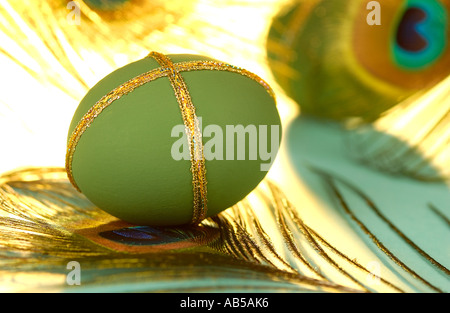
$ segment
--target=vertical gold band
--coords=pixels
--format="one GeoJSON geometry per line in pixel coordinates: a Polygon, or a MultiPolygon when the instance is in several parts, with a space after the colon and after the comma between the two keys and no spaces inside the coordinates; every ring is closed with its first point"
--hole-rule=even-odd
{"type": "Polygon", "coordinates": [[[181,111],[190,150],[192,181],[194,197],[193,204],[193,216],[191,222],[193,224],[197,224],[205,218],[207,210],[207,188],[205,160],[203,153],[202,135],[198,119],[195,112],[195,108],[193,104],[187,87],[181,74],[175,68],[170,58],[160,53],[152,52],[147,56],[154,58],[160,65],[160,66],[169,70],[168,77],[173,88],[181,111]]]}

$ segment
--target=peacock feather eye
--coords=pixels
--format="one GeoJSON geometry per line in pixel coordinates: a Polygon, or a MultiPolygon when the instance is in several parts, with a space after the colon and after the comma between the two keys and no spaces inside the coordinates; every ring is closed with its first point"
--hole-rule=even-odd
{"type": "Polygon", "coordinates": [[[116,10],[123,6],[126,3],[131,1],[129,0],[84,0],[84,1],[90,8],[100,10],[108,11],[112,10],[116,10]]]}
{"type": "Polygon", "coordinates": [[[395,39],[395,43],[398,48],[408,52],[414,53],[419,52],[427,48],[428,43],[420,34],[416,28],[417,24],[424,20],[427,17],[425,12],[422,9],[413,7],[406,10],[398,27],[397,32],[395,39]]]}
{"type": "Polygon", "coordinates": [[[43,2],[42,6],[49,6],[51,11],[59,14],[63,14],[65,22],[65,17],[70,10],[78,12],[80,21],[76,23],[77,29],[82,35],[98,33],[98,36],[90,36],[93,40],[97,40],[104,32],[109,33],[105,36],[113,41],[113,38],[128,38],[128,40],[137,41],[141,40],[145,36],[156,30],[161,30],[168,26],[179,21],[184,16],[191,12],[194,6],[191,1],[177,0],[88,0],[71,1],[66,0],[64,6],[62,0],[54,0],[47,2],[43,2]],[[135,39],[131,38],[135,35],[135,39]]]}
{"type": "Polygon", "coordinates": [[[401,68],[408,70],[420,70],[431,66],[442,56],[447,47],[448,18],[446,9],[439,1],[435,0],[408,0],[395,31],[392,35],[392,51],[393,61],[401,68]]]}
{"type": "Polygon", "coordinates": [[[136,226],[134,227],[129,227],[123,228],[100,232],[99,235],[104,238],[124,244],[133,245],[158,245],[189,240],[193,239],[197,236],[202,233],[198,231],[197,232],[186,229],[175,229],[158,227],[142,226],[136,226]]]}
{"type": "Polygon", "coordinates": [[[217,228],[205,225],[172,227],[144,226],[134,225],[118,220],[114,220],[109,222],[94,226],[76,230],[77,234],[101,246],[117,252],[148,253],[165,250],[165,251],[174,250],[200,248],[217,241],[219,238],[219,232],[217,228]]]}

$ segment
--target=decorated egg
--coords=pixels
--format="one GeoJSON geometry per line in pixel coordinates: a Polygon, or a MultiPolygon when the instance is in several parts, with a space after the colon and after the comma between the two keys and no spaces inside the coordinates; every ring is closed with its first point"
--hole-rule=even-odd
{"type": "Polygon", "coordinates": [[[395,1],[381,0],[377,1],[355,0],[344,1],[336,0],[319,0],[317,1],[298,1],[287,7],[274,18],[268,37],[267,46],[270,67],[277,81],[289,96],[297,102],[303,114],[327,119],[342,120],[352,117],[358,117],[365,121],[373,121],[390,108],[415,93],[430,87],[442,80],[450,74],[449,24],[450,0],[409,0],[395,1]]]}
{"type": "Polygon", "coordinates": [[[276,156],[281,138],[281,125],[273,91],[263,79],[244,69],[203,56],[193,55],[169,55],[153,52],[146,57],[116,70],[101,80],[87,92],[76,110],[69,129],[66,163],[66,169],[70,182],[94,204],[110,214],[130,223],[157,226],[188,224],[198,224],[205,218],[215,215],[242,200],[262,181],[276,156]]]}

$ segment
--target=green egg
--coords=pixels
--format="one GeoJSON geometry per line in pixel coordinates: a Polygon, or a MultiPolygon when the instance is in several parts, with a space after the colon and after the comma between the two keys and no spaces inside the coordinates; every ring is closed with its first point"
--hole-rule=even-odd
{"type": "Polygon", "coordinates": [[[448,10],[443,1],[408,0],[398,1],[386,1],[380,7],[378,1],[352,0],[345,1],[335,0],[316,0],[314,1],[295,1],[283,8],[273,19],[268,34],[266,46],[269,66],[278,84],[299,106],[301,114],[329,120],[342,121],[355,117],[366,123],[373,122],[394,106],[416,93],[430,88],[448,76],[450,67],[450,51],[444,34],[448,33],[448,10]],[[381,19],[380,25],[373,25],[368,21],[375,16],[381,19]]]}
{"type": "MultiPolygon", "coordinates": [[[[159,226],[189,224],[193,216],[193,179],[186,136],[182,137],[185,128],[179,104],[169,78],[165,76],[146,83],[114,101],[93,119],[72,151],[71,174],[76,187],[95,205],[114,216],[134,224],[159,226]]],[[[232,206],[247,196],[263,179],[276,155],[281,138],[281,124],[274,97],[270,89],[259,77],[226,70],[200,69],[179,72],[184,80],[195,108],[196,115],[201,122],[203,149],[205,160],[207,188],[207,206],[206,217],[212,216],[232,206]]],[[[69,129],[69,140],[82,119],[97,102],[113,90],[139,75],[161,67],[155,59],[147,57],[118,69],[101,80],[85,95],[75,113],[69,129]]],[[[194,55],[167,55],[173,63],[200,61],[217,62],[209,57],[194,55]]]]}

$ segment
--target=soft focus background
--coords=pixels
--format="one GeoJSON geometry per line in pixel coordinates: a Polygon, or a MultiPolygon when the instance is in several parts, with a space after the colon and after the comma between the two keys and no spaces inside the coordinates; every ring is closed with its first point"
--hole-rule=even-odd
{"type": "MultiPolygon", "coordinates": [[[[278,185],[305,221],[344,254],[407,292],[450,291],[449,271],[450,263],[450,195],[448,187],[449,162],[449,70],[448,1],[438,1],[445,9],[439,17],[444,26],[444,45],[439,56],[441,72],[423,74],[411,71],[411,76],[431,75],[426,84],[417,83],[409,94],[390,97],[391,105],[366,119],[363,110],[351,108],[359,104],[354,99],[375,94],[390,95],[400,88],[393,79],[380,82],[380,77],[397,76],[389,73],[376,74],[371,59],[386,58],[383,38],[375,36],[371,42],[364,42],[363,46],[371,45],[370,53],[363,52],[364,62],[343,68],[353,50],[362,50],[344,30],[351,28],[367,28],[366,17],[372,11],[366,8],[368,1],[329,1],[335,7],[328,7],[319,1],[261,0],[179,0],[83,0],[75,1],[1,0],[0,5],[0,174],[24,167],[64,166],[68,128],[76,107],[89,88],[113,70],[146,56],[149,51],[200,54],[242,67],[263,77],[275,90],[284,133],[279,155],[268,177],[278,185]],[[285,80],[293,80],[310,63],[312,70],[303,72],[300,82],[313,102],[333,93],[323,87],[339,83],[339,88],[351,90],[355,94],[338,100],[338,106],[329,117],[306,112],[285,80]],[[306,37],[301,28],[319,30],[315,38],[306,37]],[[304,82],[316,80],[320,69],[320,83],[309,86],[304,82]],[[342,110],[356,113],[336,118],[342,110]],[[312,58],[299,64],[295,58],[312,58]],[[360,11],[346,9],[352,5],[360,11]],[[368,64],[367,73],[360,69],[368,64]],[[376,79],[375,87],[369,88],[376,79]]],[[[406,10],[405,6],[420,7],[420,1],[397,1],[404,6],[394,7],[381,0],[382,25],[401,25],[402,17],[397,17],[391,10],[406,10]]],[[[374,291],[392,291],[391,287],[368,275],[361,279],[374,291]]],[[[269,234],[275,243],[287,238],[275,232],[269,234]]],[[[346,278],[336,276],[336,282],[347,284],[346,278]]],[[[270,224],[271,216],[260,216],[261,220],[270,224]]],[[[368,102],[382,101],[374,96],[368,102]]],[[[415,21],[402,15],[406,22],[415,21]]],[[[289,258],[289,248],[284,253],[289,258]]]]}

